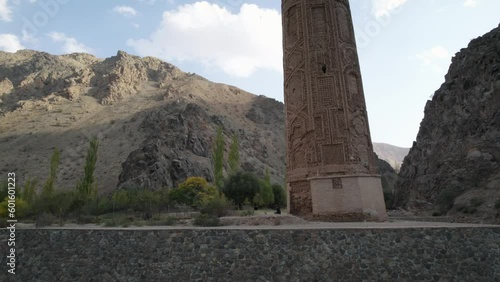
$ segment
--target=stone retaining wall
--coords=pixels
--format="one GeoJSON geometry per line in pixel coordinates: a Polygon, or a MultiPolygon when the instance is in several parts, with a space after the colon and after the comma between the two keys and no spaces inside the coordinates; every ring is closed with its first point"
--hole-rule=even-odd
{"type": "Polygon", "coordinates": [[[6,259],[7,247],[7,232],[2,232],[0,239],[2,254],[2,268],[0,274],[0,281],[211,281],[402,281],[500,281],[500,228],[479,228],[376,229],[316,229],[308,230],[274,229],[193,229],[131,230],[80,230],[18,229],[16,233],[17,275],[7,275],[6,259]]]}

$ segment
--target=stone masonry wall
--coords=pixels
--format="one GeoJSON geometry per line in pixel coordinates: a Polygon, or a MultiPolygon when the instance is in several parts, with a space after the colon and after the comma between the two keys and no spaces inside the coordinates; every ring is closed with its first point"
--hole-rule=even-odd
{"type": "Polygon", "coordinates": [[[287,229],[212,229],[112,230],[80,230],[18,229],[16,234],[17,250],[17,275],[7,275],[6,259],[7,243],[7,232],[1,232],[0,241],[2,253],[0,281],[226,281],[453,281],[500,281],[500,228],[486,228],[366,229],[315,229],[309,230],[287,229]]]}

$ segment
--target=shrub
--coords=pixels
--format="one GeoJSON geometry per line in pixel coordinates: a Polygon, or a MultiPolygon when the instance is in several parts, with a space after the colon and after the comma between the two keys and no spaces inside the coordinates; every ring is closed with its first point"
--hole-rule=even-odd
{"type": "MultiPolygon", "coordinates": [[[[15,200],[15,217],[18,218],[22,218],[27,215],[28,211],[28,205],[23,199],[17,198],[15,200]]],[[[2,217],[7,218],[9,214],[9,198],[5,197],[3,201],[0,204],[0,217],[2,217]]]]}
{"type": "Polygon", "coordinates": [[[204,214],[200,214],[194,218],[193,224],[196,226],[211,227],[213,227],[220,226],[220,222],[218,217],[212,215],[204,214]]]}
{"type": "Polygon", "coordinates": [[[222,217],[227,215],[229,210],[230,205],[227,199],[224,195],[218,196],[220,195],[216,195],[216,196],[205,202],[201,210],[201,214],[206,214],[218,217],[222,217]]]}
{"type": "Polygon", "coordinates": [[[281,185],[277,184],[275,184],[272,186],[274,197],[274,203],[275,207],[286,207],[286,193],[284,189],[281,185]]]}
{"type": "Polygon", "coordinates": [[[495,206],[496,209],[500,209],[500,199],[496,201],[495,206]]]}
{"type": "Polygon", "coordinates": [[[253,203],[253,199],[258,192],[260,188],[260,184],[258,179],[252,174],[248,173],[239,172],[229,177],[223,188],[223,192],[227,198],[233,201],[241,211],[243,203],[247,200],[253,203]]]}
{"type": "Polygon", "coordinates": [[[177,189],[172,189],[169,193],[171,199],[179,204],[184,204],[190,206],[194,208],[201,208],[205,202],[209,201],[212,198],[217,194],[216,188],[209,185],[205,179],[201,177],[189,177],[185,182],[181,183],[177,189]]]}

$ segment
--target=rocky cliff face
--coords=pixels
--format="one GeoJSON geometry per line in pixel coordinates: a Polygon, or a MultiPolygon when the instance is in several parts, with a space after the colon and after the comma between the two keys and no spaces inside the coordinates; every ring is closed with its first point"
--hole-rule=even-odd
{"type": "Polygon", "coordinates": [[[421,124],[417,139],[403,163],[398,184],[395,202],[396,206],[413,207],[421,209],[439,209],[443,212],[460,215],[472,205],[476,208],[471,213],[487,218],[498,216],[498,210],[493,206],[500,197],[500,32],[500,26],[483,36],[471,41],[468,47],[455,55],[445,81],[425,107],[425,116],[421,124]]]}
{"type": "Polygon", "coordinates": [[[55,147],[61,151],[61,159],[56,186],[60,189],[73,189],[77,181],[83,174],[83,166],[89,139],[93,136],[98,136],[100,145],[96,174],[100,191],[105,192],[121,187],[144,187],[152,189],[163,187],[174,187],[189,176],[203,176],[209,180],[213,178],[211,158],[216,129],[221,125],[226,141],[226,157],[232,136],[236,134],[239,139],[241,168],[261,176],[268,167],[273,182],[283,184],[285,175],[284,110],[283,103],[261,96],[256,96],[235,87],[211,82],[197,75],[183,72],[172,65],[151,57],[141,58],[120,51],[112,58],[100,59],[88,54],[75,54],[56,56],[41,52],[25,50],[13,54],[0,51],[0,151],[2,155],[0,166],[0,178],[8,172],[15,172],[20,186],[29,178],[43,182],[48,174],[50,157],[55,147]]]}
{"type": "Polygon", "coordinates": [[[109,191],[123,186],[146,187],[152,189],[163,187],[174,187],[189,176],[202,176],[210,180],[212,176],[211,156],[213,140],[218,126],[222,126],[228,151],[232,135],[239,136],[241,167],[260,176],[269,167],[273,182],[282,184],[284,180],[284,120],[283,103],[261,96],[257,96],[231,86],[211,82],[197,75],[183,72],[172,65],[151,57],[141,58],[120,51],[111,58],[99,59],[87,54],[75,54],[56,56],[41,52],[25,50],[13,54],[0,51],[0,150],[2,154],[1,173],[16,172],[20,185],[28,178],[37,178],[42,183],[48,174],[50,156],[54,148],[61,150],[61,161],[57,184],[58,188],[73,188],[77,180],[83,173],[83,164],[90,136],[98,136],[101,142],[96,172],[101,191],[109,191]]]}

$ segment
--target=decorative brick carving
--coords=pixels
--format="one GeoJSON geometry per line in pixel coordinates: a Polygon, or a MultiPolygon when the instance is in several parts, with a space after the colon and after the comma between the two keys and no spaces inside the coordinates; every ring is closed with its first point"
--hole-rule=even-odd
{"type": "MultiPolygon", "coordinates": [[[[315,176],[332,176],[346,174],[368,174],[376,172],[361,77],[349,4],[348,0],[282,0],[283,28],[285,106],[287,115],[287,175],[291,186],[290,195],[291,211],[304,212],[298,201],[305,200],[304,193],[308,177],[315,176]],[[294,195],[297,191],[301,196],[294,195]]],[[[304,210],[309,209],[309,203],[303,203],[308,207],[304,210]]],[[[339,186],[333,182],[335,188],[339,186]]]]}

